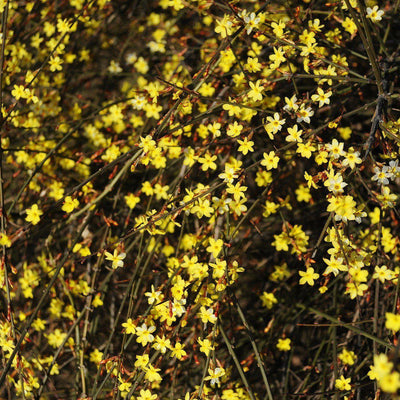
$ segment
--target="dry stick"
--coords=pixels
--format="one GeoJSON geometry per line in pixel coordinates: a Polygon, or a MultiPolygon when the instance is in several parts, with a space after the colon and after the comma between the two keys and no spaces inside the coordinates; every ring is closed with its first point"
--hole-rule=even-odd
{"type": "Polygon", "coordinates": [[[113,179],[105,188],[99,196],[95,198],[92,202],[88,204],[80,210],[70,216],[66,222],[67,224],[70,223],[79,216],[90,209],[91,207],[95,205],[107,195],[113,188],[122,176],[128,169],[131,165],[143,152],[139,151],[131,157],[121,169],[113,179]]]}
{"type": "Polygon", "coordinates": [[[287,359],[287,363],[286,368],[285,366],[286,371],[283,382],[283,400],[287,400],[288,392],[289,379],[290,367],[292,363],[294,351],[294,348],[292,347],[288,358],[287,359]]]}
{"type": "MultiPolygon", "coordinates": [[[[369,47],[371,51],[371,55],[375,61],[375,65],[378,69],[380,78],[382,79],[377,61],[377,58],[374,46],[374,42],[372,38],[370,27],[370,23],[367,19],[366,17],[367,13],[365,2],[364,0],[357,0],[358,5],[360,9],[360,12],[364,30],[365,32],[365,37],[369,47]]],[[[378,39],[378,41],[382,49],[382,41],[376,30],[375,31],[376,35],[378,39]]],[[[383,84],[381,80],[380,86],[381,84],[383,93],[385,92],[385,89],[383,84]]],[[[386,50],[383,51],[386,53],[386,50]]],[[[378,86],[379,88],[379,83],[378,86]]]]}
{"type": "Polygon", "coordinates": [[[395,141],[399,144],[400,142],[400,137],[396,135],[386,128],[384,125],[380,124],[379,127],[389,138],[395,141]]]}
{"type": "MultiPolygon", "coordinates": [[[[137,260],[136,267],[130,279],[129,283],[122,299],[121,304],[117,313],[116,320],[108,338],[102,359],[106,359],[110,345],[111,345],[111,341],[114,335],[121,315],[126,301],[133,288],[135,282],[136,276],[141,265],[141,263],[145,249],[137,260]]],[[[97,372],[94,384],[92,390],[93,400],[95,400],[105,382],[101,384],[99,389],[96,392],[98,381],[99,381],[101,368],[99,368],[97,372]]],[[[145,264],[142,268],[149,262],[149,258],[145,263],[145,264]]],[[[144,235],[144,232],[141,233],[144,235]]]]}
{"type": "MultiPolygon", "coordinates": [[[[373,328],[373,333],[376,337],[377,336],[378,326],[377,327],[378,321],[378,317],[379,297],[379,279],[376,279],[375,284],[375,290],[374,305],[374,309],[373,328]]],[[[373,354],[376,355],[377,353],[377,346],[376,342],[373,342],[373,354]]]]}
{"type": "MultiPolygon", "coordinates": [[[[205,382],[206,375],[211,358],[212,351],[210,350],[207,356],[206,362],[203,371],[202,378],[199,389],[198,394],[198,398],[201,399],[205,382]]],[[[217,320],[214,326],[213,330],[212,345],[213,345],[215,341],[217,328],[218,322],[218,320],[217,320]]]]}
{"type": "Polygon", "coordinates": [[[289,76],[297,78],[308,79],[327,79],[341,81],[345,81],[351,83],[371,83],[370,79],[365,78],[361,79],[362,78],[351,78],[347,75],[343,76],[339,75],[322,75],[324,74],[318,75],[304,74],[298,73],[294,73],[289,75],[289,76]]]}
{"type": "Polygon", "coordinates": [[[334,212],[331,212],[325,223],[317,242],[314,248],[311,258],[314,259],[318,251],[320,245],[322,241],[326,231],[332,219],[333,213],[334,212]]]}
{"type": "Polygon", "coordinates": [[[318,359],[325,345],[329,344],[329,341],[326,340],[321,342],[310,366],[309,371],[307,375],[301,384],[301,386],[296,389],[295,394],[297,394],[301,392],[306,386],[309,380],[310,379],[315,367],[317,364],[318,359]]]}
{"type": "Polygon", "coordinates": [[[400,278],[398,275],[396,289],[393,303],[392,312],[393,313],[395,313],[397,308],[397,302],[399,297],[400,287],[400,278]]]}
{"type": "Polygon", "coordinates": [[[27,322],[22,329],[20,334],[20,338],[17,343],[12,353],[9,358],[7,363],[0,377],[0,387],[2,386],[5,380],[7,374],[10,369],[14,359],[21,346],[24,339],[30,327],[43,305],[56,281],[59,274],[62,268],[66,262],[74,247],[76,243],[78,243],[79,239],[87,225],[89,221],[87,220],[82,226],[82,227],[71,246],[67,250],[64,256],[55,270],[53,275],[50,281],[40,299],[38,303],[27,322]]]}
{"type": "MultiPolygon", "coordinates": [[[[365,17],[365,13],[361,10],[361,17],[363,21],[363,25],[361,25],[359,20],[354,10],[349,1],[350,0],[345,0],[346,5],[349,10],[356,25],[365,49],[367,53],[375,78],[378,89],[378,94],[383,95],[384,93],[382,85],[382,81],[380,71],[376,61],[376,57],[373,46],[369,31],[368,24],[365,17]],[[363,26],[365,30],[365,34],[364,35],[363,26]]],[[[358,0],[359,5],[361,0],[358,0]]]]}
{"type": "MultiPolygon", "coordinates": [[[[105,349],[103,353],[103,361],[107,358],[104,358],[108,355],[108,351],[111,345],[111,341],[116,331],[118,323],[124,307],[126,300],[131,289],[134,284],[134,280],[136,276],[136,272],[139,267],[139,259],[137,267],[129,282],[127,289],[122,299],[121,304],[118,311],[112,328],[106,343],[105,349]]],[[[95,379],[95,381],[91,390],[92,392],[93,400],[95,400],[106,382],[110,377],[109,373],[104,380],[103,380],[98,389],[97,388],[100,376],[101,371],[101,367],[99,367],[95,379]]]]}
{"type": "MultiPolygon", "coordinates": [[[[92,400],[96,400],[98,395],[101,391],[106,382],[110,379],[111,375],[113,372],[113,368],[110,368],[110,369],[105,377],[105,378],[100,385],[98,390],[97,391],[94,395],[92,399],[92,400]]],[[[100,371],[100,368],[99,369],[100,371]]]]}
{"type": "Polygon", "coordinates": [[[368,155],[373,144],[375,140],[375,136],[379,129],[380,125],[383,121],[383,118],[386,113],[387,107],[388,102],[385,94],[378,96],[376,107],[372,120],[369,136],[364,146],[366,151],[363,160],[365,160],[368,155]]]}
{"type": "Polygon", "coordinates": [[[231,242],[234,238],[240,227],[245,221],[249,216],[253,210],[258,204],[261,200],[263,200],[265,195],[267,194],[271,187],[271,184],[269,184],[258,197],[257,199],[248,210],[244,216],[240,219],[234,230],[230,236],[230,238],[229,242],[231,242]]]}
{"type": "MultiPolygon", "coordinates": [[[[387,39],[391,28],[392,20],[390,20],[387,25],[384,35],[383,40],[382,38],[383,44],[386,44],[386,41],[387,39]]],[[[400,5],[400,0],[397,0],[394,9],[394,15],[396,15],[398,11],[398,9],[400,5]]]]}
{"type": "MultiPolygon", "coordinates": [[[[137,293],[144,275],[156,250],[157,246],[161,240],[161,235],[159,235],[152,250],[149,254],[143,266],[137,279],[132,286],[129,291],[129,299],[127,317],[129,319],[132,315],[133,306],[134,301],[137,297],[137,293]]],[[[119,355],[118,374],[119,374],[122,366],[122,360],[125,348],[127,348],[130,341],[133,337],[133,335],[130,336],[129,340],[127,340],[127,335],[124,331],[123,338],[121,349],[119,355]]],[[[155,304],[153,302],[147,310],[147,315],[151,311],[155,304]]],[[[136,277],[138,269],[136,267],[135,273],[135,277],[136,277]]],[[[118,389],[118,396],[120,395],[120,391],[118,389]]],[[[115,399],[115,393],[113,397],[115,399]]]]}
{"type": "MultiPolygon", "coordinates": [[[[9,0],[7,0],[6,6],[5,9],[2,14],[2,37],[1,56],[0,63],[1,67],[0,72],[0,101],[1,109],[3,109],[3,84],[4,66],[4,62],[5,46],[7,39],[7,24],[8,16],[9,4],[9,0]]],[[[3,118],[2,115],[1,118],[3,118]]]]}
{"type": "MultiPolygon", "coordinates": [[[[94,274],[92,278],[91,283],[90,295],[87,297],[85,307],[86,311],[85,316],[84,327],[81,340],[82,346],[80,353],[80,369],[82,388],[82,397],[86,396],[86,384],[84,370],[84,355],[86,340],[89,324],[89,317],[91,310],[90,306],[92,302],[93,294],[97,275],[100,269],[100,265],[103,259],[102,257],[98,257],[94,270],[94,274]]],[[[101,243],[100,247],[104,247],[105,241],[111,227],[107,226],[104,233],[101,243]]],[[[114,209],[115,207],[117,198],[116,196],[114,203],[114,209]]],[[[84,309],[80,312],[83,313],[84,309]]]]}
{"type": "Polygon", "coordinates": [[[346,328],[373,341],[375,341],[385,347],[389,349],[393,349],[396,347],[390,343],[385,342],[384,340],[360,329],[348,323],[344,323],[341,321],[325,313],[310,307],[308,307],[300,303],[296,303],[296,307],[303,309],[301,310],[309,311],[334,323],[344,328],[346,328]]]}
{"type": "Polygon", "coordinates": [[[382,79],[375,52],[372,39],[371,34],[366,16],[365,6],[363,0],[357,0],[360,10],[362,25],[360,23],[355,12],[350,3],[349,0],[345,0],[347,6],[355,22],[365,49],[374,74],[378,91],[378,101],[375,113],[373,119],[369,137],[366,143],[366,152],[364,159],[366,158],[374,141],[375,135],[380,123],[382,120],[382,114],[385,112],[387,104],[387,94],[386,94],[383,86],[382,79]]]}
{"type": "Polygon", "coordinates": [[[223,328],[222,327],[222,323],[220,320],[219,329],[219,330],[228,349],[229,354],[230,354],[233,359],[240,376],[245,387],[248,393],[251,400],[255,400],[255,397],[249,384],[247,380],[242,367],[233,349],[233,347],[226,334],[223,328]]]}
{"type": "Polygon", "coordinates": [[[42,382],[41,386],[38,391],[37,397],[40,398],[48,379],[51,373],[52,368],[55,364],[57,358],[63,349],[64,346],[73,332],[85,315],[86,314],[82,312],[77,319],[76,319],[71,327],[67,333],[61,344],[59,346],[54,354],[53,359],[47,370],[44,373],[45,375],[42,382]]]}
{"type": "Polygon", "coordinates": [[[257,360],[257,364],[260,370],[264,384],[266,388],[267,392],[267,397],[269,400],[273,400],[273,398],[269,383],[261,356],[250,329],[249,325],[245,317],[238,301],[234,293],[231,291],[232,298],[233,298],[240,318],[245,328],[250,341],[257,360]]]}
{"type": "MultiPolygon", "coordinates": [[[[91,282],[90,295],[87,297],[85,307],[85,314],[84,326],[81,340],[82,344],[81,354],[80,361],[80,367],[82,370],[84,366],[83,362],[85,347],[89,325],[89,316],[91,311],[91,307],[95,285],[97,275],[100,269],[100,263],[101,257],[98,257],[95,267],[93,268],[94,272],[91,282]]],[[[108,225],[103,236],[102,242],[102,248],[105,241],[105,237],[107,236],[109,228],[108,225]]],[[[86,390],[83,390],[85,382],[85,377],[81,375],[82,385],[82,392],[86,392],[86,390]]],[[[84,309],[80,312],[83,313],[84,309]]]]}

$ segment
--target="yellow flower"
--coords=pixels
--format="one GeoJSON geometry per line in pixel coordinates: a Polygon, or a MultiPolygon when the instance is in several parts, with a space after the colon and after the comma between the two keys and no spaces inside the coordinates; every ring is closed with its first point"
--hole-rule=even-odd
{"type": "Polygon", "coordinates": [[[225,14],[222,20],[218,20],[216,21],[217,25],[215,29],[215,32],[221,35],[222,38],[225,38],[233,33],[233,24],[228,14],[225,14]]]}
{"type": "Polygon", "coordinates": [[[348,351],[347,349],[343,349],[341,353],[338,355],[339,359],[344,363],[342,364],[351,365],[349,366],[354,365],[354,363],[357,357],[353,351],[348,351]]]}
{"type": "Polygon", "coordinates": [[[12,243],[11,242],[10,238],[5,234],[0,233],[0,246],[3,246],[10,247],[12,243]]]}
{"type": "Polygon", "coordinates": [[[343,166],[348,166],[352,169],[354,169],[356,165],[356,164],[360,164],[362,161],[362,159],[358,156],[360,155],[358,151],[354,151],[353,147],[352,149],[351,147],[348,152],[344,155],[344,159],[342,163],[343,166]]]}
{"type": "Polygon", "coordinates": [[[298,130],[298,126],[296,123],[293,127],[289,127],[288,130],[288,135],[285,140],[289,142],[302,142],[301,133],[302,135],[303,131],[302,129],[298,130]]]}
{"type": "Polygon", "coordinates": [[[140,396],[137,397],[137,400],[153,400],[157,399],[157,395],[156,394],[152,394],[150,390],[146,389],[141,389],[140,392],[140,396]]]}
{"type": "Polygon", "coordinates": [[[139,368],[143,370],[144,369],[146,368],[149,362],[149,355],[147,354],[142,355],[144,356],[136,355],[136,360],[134,364],[135,368],[139,368]]]}
{"type": "Polygon", "coordinates": [[[34,225],[38,224],[40,220],[40,216],[44,213],[39,209],[37,204],[33,204],[31,208],[26,210],[27,215],[25,219],[27,222],[31,222],[34,225]]]}
{"type": "Polygon", "coordinates": [[[279,20],[278,23],[274,22],[271,23],[271,27],[273,30],[274,35],[278,38],[282,38],[285,34],[284,30],[286,26],[285,22],[281,20],[279,20]]]}
{"type": "Polygon", "coordinates": [[[379,10],[379,8],[376,4],[373,8],[367,7],[367,18],[370,18],[372,22],[377,22],[382,20],[382,16],[383,16],[384,12],[383,10],[379,10]]]}
{"type": "Polygon", "coordinates": [[[217,318],[214,313],[213,309],[211,308],[206,309],[206,307],[202,306],[197,314],[202,321],[205,324],[209,322],[213,324],[216,322],[217,318]]]}
{"type": "Polygon", "coordinates": [[[49,62],[50,66],[50,70],[51,72],[60,71],[62,70],[62,65],[63,61],[61,60],[59,56],[51,56],[49,62]]]}
{"type": "Polygon", "coordinates": [[[199,163],[202,164],[201,168],[203,171],[207,171],[208,169],[215,170],[217,167],[216,163],[214,162],[217,158],[217,156],[216,155],[212,155],[207,151],[204,155],[204,157],[200,157],[198,160],[199,163]]]}
{"type": "Polygon", "coordinates": [[[314,179],[311,175],[306,172],[305,171],[304,176],[305,177],[307,184],[308,188],[314,187],[313,188],[317,189],[318,187],[314,181],[314,179]]]}
{"type": "Polygon", "coordinates": [[[400,388],[400,373],[396,371],[393,371],[393,372],[387,375],[378,382],[380,387],[384,392],[391,393],[396,393],[400,388]]]}
{"type": "Polygon", "coordinates": [[[375,267],[373,276],[373,279],[377,279],[382,283],[383,283],[387,280],[390,280],[394,278],[394,272],[391,270],[386,267],[388,266],[383,265],[382,267],[376,266],[375,267]]]}
{"type": "Polygon", "coordinates": [[[303,143],[298,142],[296,152],[297,153],[301,154],[302,157],[307,158],[307,159],[311,157],[312,154],[316,149],[312,144],[311,142],[303,143]]]}
{"type": "Polygon", "coordinates": [[[330,91],[324,92],[322,88],[318,87],[317,90],[317,94],[313,94],[311,97],[312,100],[319,103],[319,107],[321,107],[325,104],[329,104],[330,103],[330,99],[329,99],[332,94],[332,91],[330,91]]]}
{"type": "Polygon", "coordinates": [[[315,280],[319,278],[319,274],[314,272],[314,268],[310,267],[308,267],[306,271],[299,271],[299,275],[301,276],[300,282],[299,280],[300,285],[304,285],[306,283],[313,287],[314,283],[314,279],[315,280]]]}
{"type": "Polygon", "coordinates": [[[99,293],[93,298],[92,302],[92,306],[95,308],[103,305],[103,300],[101,298],[101,294],[99,293]]]}
{"type": "Polygon", "coordinates": [[[379,355],[374,355],[374,361],[373,370],[367,375],[369,375],[371,379],[376,379],[379,381],[381,380],[390,373],[393,367],[393,363],[389,361],[387,355],[383,354],[377,354],[379,355]],[[373,374],[370,373],[373,372],[373,374]],[[373,377],[370,376],[373,375],[373,377]]]}
{"type": "Polygon", "coordinates": [[[335,388],[337,388],[339,390],[351,390],[351,384],[350,386],[351,378],[345,378],[342,374],[339,379],[336,379],[335,384],[335,388]]]}
{"type": "Polygon", "coordinates": [[[227,132],[226,132],[228,136],[233,137],[239,136],[241,132],[243,129],[243,125],[237,123],[239,122],[235,121],[234,122],[233,124],[229,124],[228,127],[227,132]]]}
{"type": "Polygon", "coordinates": [[[336,276],[338,275],[339,271],[348,271],[348,267],[342,262],[344,261],[342,257],[337,258],[336,255],[331,254],[330,259],[324,258],[323,259],[328,266],[325,270],[323,274],[324,275],[329,275],[327,274],[332,273],[336,276]]]}
{"type": "Polygon", "coordinates": [[[346,222],[349,220],[355,220],[356,217],[355,214],[356,209],[355,208],[356,204],[351,195],[347,195],[345,196],[334,196],[329,199],[328,200],[330,204],[327,208],[327,212],[335,212],[335,221],[341,221],[346,222]]]}
{"type": "Polygon", "coordinates": [[[281,64],[282,63],[286,61],[284,48],[283,50],[282,46],[277,48],[275,46],[273,49],[274,53],[270,55],[269,56],[269,60],[271,61],[270,68],[272,70],[278,69],[281,64]]]}
{"type": "Polygon", "coordinates": [[[156,330],[156,326],[152,325],[148,327],[144,322],[142,325],[136,328],[136,333],[137,337],[136,341],[141,344],[145,347],[148,343],[150,343],[154,341],[154,337],[152,333],[156,330]]]}
{"type": "Polygon", "coordinates": [[[250,140],[248,140],[245,136],[244,140],[238,140],[239,145],[238,151],[242,153],[243,155],[247,155],[249,153],[247,152],[252,152],[254,151],[253,146],[254,146],[254,142],[250,140]]]}
{"type": "Polygon", "coordinates": [[[273,305],[277,303],[278,301],[273,293],[263,292],[263,293],[260,297],[264,306],[269,309],[270,309],[274,306],[273,305]]]}
{"type": "Polygon", "coordinates": [[[251,89],[247,94],[248,98],[252,99],[254,102],[263,100],[262,99],[262,92],[264,91],[264,87],[262,86],[261,85],[262,81],[261,80],[257,80],[255,83],[251,82],[249,82],[249,83],[251,89]]]}
{"type": "Polygon", "coordinates": [[[291,339],[289,338],[284,338],[286,339],[279,338],[276,346],[279,350],[284,351],[289,351],[291,348],[291,339]]]}
{"type": "Polygon", "coordinates": [[[72,199],[72,197],[71,196],[67,196],[64,201],[64,203],[62,207],[62,210],[68,213],[70,213],[76,208],[79,206],[79,201],[76,199],[72,199]]]}
{"type": "Polygon", "coordinates": [[[90,354],[90,361],[96,364],[100,364],[101,361],[103,356],[103,352],[102,352],[97,349],[94,349],[90,354]]]}
{"type": "Polygon", "coordinates": [[[203,199],[199,198],[196,205],[192,207],[190,211],[193,214],[197,214],[195,215],[199,218],[203,218],[201,217],[206,216],[207,218],[211,217],[211,215],[214,211],[213,207],[210,206],[210,201],[207,199],[203,199]]]}
{"type": "Polygon", "coordinates": [[[45,325],[47,322],[47,321],[40,319],[42,318],[36,318],[32,324],[32,327],[37,331],[41,331],[45,330],[45,325]]]}
{"type": "Polygon", "coordinates": [[[152,347],[163,354],[165,354],[167,350],[167,349],[171,349],[171,346],[170,339],[165,338],[164,334],[162,337],[161,337],[157,335],[153,344],[152,347]]]}
{"type": "Polygon", "coordinates": [[[122,324],[122,325],[125,329],[125,333],[128,334],[135,334],[136,330],[136,325],[132,320],[131,318],[128,318],[127,322],[123,323],[122,324]]]}
{"type": "Polygon", "coordinates": [[[400,329],[400,315],[398,315],[388,312],[386,312],[385,316],[386,320],[385,325],[386,328],[395,332],[399,331],[400,329]]]}
{"type": "Polygon", "coordinates": [[[61,331],[61,330],[57,328],[52,332],[44,335],[47,337],[50,347],[51,345],[53,348],[57,348],[62,344],[64,340],[67,335],[68,334],[61,331]]]}
{"type": "Polygon", "coordinates": [[[205,339],[203,340],[199,338],[197,340],[200,345],[200,351],[204,353],[207,357],[209,353],[209,352],[214,350],[214,346],[213,348],[212,343],[209,339],[205,339]]]}
{"type": "Polygon", "coordinates": [[[145,379],[146,379],[150,382],[161,382],[162,380],[162,378],[158,371],[160,371],[160,369],[158,368],[156,368],[150,364],[148,364],[146,368],[145,366],[145,379]]]}
{"type": "Polygon", "coordinates": [[[247,191],[247,187],[245,186],[241,186],[239,181],[236,185],[231,185],[233,184],[229,183],[228,182],[226,192],[233,195],[235,201],[240,201],[241,198],[245,198],[245,196],[244,192],[247,191]]]}
{"type": "Polygon", "coordinates": [[[300,202],[304,201],[304,202],[308,203],[312,198],[310,191],[310,190],[307,186],[303,185],[300,185],[295,191],[297,201],[300,202]]]}
{"type": "Polygon", "coordinates": [[[120,385],[118,387],[119,391],[124,392],[129,392],[130,389],[132,384],[130,382],[124,381],[119,376],[120,385]]]}
{"type": "Polygon", "coordinates": [[[157,304],[161,302],[163,300],[164,296],[161,292],[162,291],[156,291],[153,284],[152,286],[151,284],[151,292],[147,292],[146,291],[145,296],[148,297],[148,304],[157,304]]]}
{"type": "Polygon", "coordinates": [[[269,170],[277,168],[279,161],[279,157],[277,156],[276,155],[274,151],[272,151],[267,154],[268,153],[263,153],[263,155],[264,159],[261,161],[261,165],[267,167],[267,170],[269,170]]]}
{"type": "Polygon", "coordinates": [[[18,100],[21,98],[26,98],[26,93],[25,89],[23,85],[14,85],[14,89],[11,92],[12,96],[17,100],[18,100]]]}
{"type": "Polygon", "coordinates": [[[212,385],[219,384],[219,378],[225,375],[225,371],[224,369],[220,367],[216,367],[215,369],[209,368],[208,370],[209,376],[206,377],[205,380],[210,380],[210,384],[212,385]]]}
{"type": "Polygon", "coordinates": [[[187,354],[185,350],[183,348],[185,347],[180,342],[176,342],[175,346],[172,348],[171,349],[171,355],[179,360],[180,360],[187,354]]]}
{"type": "Polygon", "coordinates": [[[274,139],[274,135],[281,130],[286,120],[285,119],[281,119],[280,114],[276,112],[273,116],[268,116],[266,119],[264,127],[270,139],[272,140],[274,139]]]}
{"type": "Polygon", "coordinates": [[[209,245],[206,249],[208,252],[212,254],[215,259],[219,254],[223,247],[223,241],[220,239],[215,240],[214,238],[210,238],[209,241],[209,245]]]}
{"type": "Polygon", "coordinates": [[[365,291],[369,288],[368,287],[365,283],[358,284],[354,282],[348,282],[346,286],[346,288],[345,293],[350,295],[350,298],[353,299],[357,297],[358,296],[363,296],[365,291]]]}
{"type": "Polygon", "coordinates": [[[117,269],[119,267],[123,267],[124,263],[122,260],[126,257],[126,254],[124,253],[118,253],[118,251],[119,250],[115,249],[113,254],[109,253],[110,252],[105,251],[106,260],[112,261],[112,267],[113,269],[117,269]]]}
{"type": "Polygon", "coordinates": [[[355,23],[351,18],[347,17],[346,17],[344,21],[342,21],[342,25],[345,30],[350,33],[351,37],[352,36],[357,32],[357,27],[355,23]]]}

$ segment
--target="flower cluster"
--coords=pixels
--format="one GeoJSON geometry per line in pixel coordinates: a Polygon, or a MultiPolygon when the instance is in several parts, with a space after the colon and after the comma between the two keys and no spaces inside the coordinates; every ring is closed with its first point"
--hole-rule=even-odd
{"type": "Polygon", "coordinates": [[[0,318],[0,340],[3,361],[0,376],[0,397],[33,399],[47,396],[93,398],[250,400],[322,395],[360,398],[376,386],[393,397],[400,393],[400,371],[384,347],[396,350],[400,320],[398,296],[400,266],[398,202],[400,123],[396,102],[399,15],[396,4],[387,1],[384,8],[369,0],[270,2],[255,1],[163,0],[120,2],[114,0],[0,1],[3,46],[0,169],[0,290],[5,311],[0,318]]]}

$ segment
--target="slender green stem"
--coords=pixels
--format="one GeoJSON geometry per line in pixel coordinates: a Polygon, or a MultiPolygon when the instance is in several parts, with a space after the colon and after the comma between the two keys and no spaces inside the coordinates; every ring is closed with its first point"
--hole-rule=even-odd
{"type": "Polygon", "coordinates": [[[219,325],[219,330],[226,345],[228,349],[228,351],[234,361],[235,365],[243,383],[251,400],[255,400],[255,397],[251,388],[251,387],[248,382],[242,367],[234,351],[233,347],[224,330],[222,326],[222,325],[221,321],[219,325]]]}
{"type": "Polygon", "coordinates": [[[356,327],[351,324],[345,323],[325,313],[310,307],[304,306],[303,304],[297,303],[296,306],[302,309],[306,310],[326,319],[330,321],[335,324],[352,331],[357,334],[361,335],[389,349],[393,349],[396,347],[391,344],[385,341],[380,338],[373,335],[361,329],[356,327]]]}

